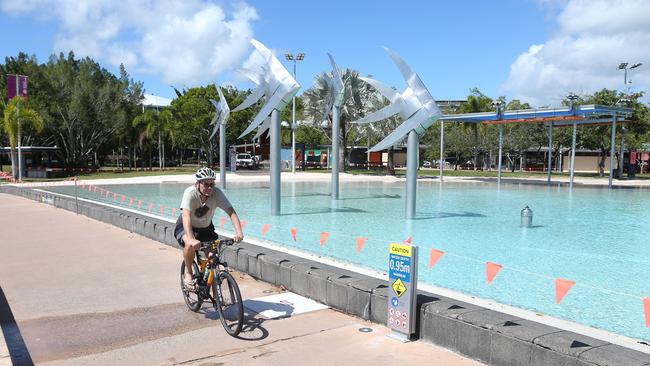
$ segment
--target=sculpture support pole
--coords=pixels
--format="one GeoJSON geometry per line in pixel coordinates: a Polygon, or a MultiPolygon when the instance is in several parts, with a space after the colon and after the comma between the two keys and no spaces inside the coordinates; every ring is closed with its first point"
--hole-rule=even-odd
{"type": "Polygon", "coordinates": [[[547,183],[550,184],[551,182],[552,158],[553,159],[552,149],[553,143],[553,122],[549,122],[549,128],[548,135],[549,133],[548,146],[548,164],[547,183]]]}
{"type": "Polygon", "coordinates": [[[611,129],[610,156],[610,170],[609,175],[608,188],[612,188],[612,184],[614,167],[614,163],[615,147],[616,149],[615,142],[617,120],[617,116],[616,113],[614,113],[612,126],[611,129]]]}
{"type": "Polygon", "coordinates": [[[444,181],[443,180],[444,158],[444,121],[440,119],[440,160],[439,158],[440,182],[444,181]]]}
{"type": "Polygon", "coordinates": [[[339,200],[339,147],[340,125],[339,108],[334,105],[332,112],[332,153],[330,157],[331,162],[332,166],[331,189],[331,200],[339,200]]]}
{"type": "Polygon", "coordinates": [[[572,190],[574,181],[575,163],[576,138],[577,132],[577,123],[575,120],[573,124],[572,139],[571,159],[570,164],[570,190],[571,188],[572,190]]]}
{"type": "Polygon", "coordinates": [[[503,124],[499,124],[499,142],[498,163],[498,184],[500,185],[501,181],[502,169],[502,158],[503,138],[503,124]]]}
{"type": "Polygon", "coordinates": [[[219,130],[220,164],[220,185],[222,190],[226,190],[226,144],[225,125],[221,125],[219,130]]]}
{"type": "Polygon", "coordinates": [[[281,182],[280,178],[281,172],[280,147],[281,142],[280,137],[281,132],[280,129],[280,118],[278,110],[274,109],[271,114],[271,122],[270,131],[271,135],[270,140],[270,182],[271,188],[271,214],[276,216],[281,214],[280,200],[281,188],[280,186],[281,182]]]}
{"type": "Polygon", "coordinates": [[[419,146],[419,137],[413,129],[408,135],[407,154],[407,176],[406,199],[406,219],[411,219],[415,218],[416,201],[417,173],[418,163],[417,158],[419,146]]]}

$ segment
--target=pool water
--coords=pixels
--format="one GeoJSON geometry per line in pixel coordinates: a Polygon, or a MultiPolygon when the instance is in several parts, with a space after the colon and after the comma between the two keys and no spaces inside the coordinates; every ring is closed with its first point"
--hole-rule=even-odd
{"type": "MultiPolygon", "coordinates": [[[[642,340],[650,341],[650,328],[645,326],[643,298],[650,297],[650,194],[649,190],[576,188],[571,192],[565,187],[533,185],[497,185],[486,183],[441,183],[421,180],[418,184],[416,220],[405,220],[405,183],[341,183],[339,201],[333,206],[329,198],[329,183],[286,182],[282,184],[282,215],[270,216],[270,191],[268,183],[229,183],[226,193],[243,220],[247,221],[245,236],[258,238],[386,272],[389,242],[402,242],[409,237],[420,247],[419,272],[420,281],[603,329],[642,340]],[[577,282],[560,304],[555,304],[555,281],[557,277],[577,282]],[[520,229],[520,210],[527,205],[533,210],[533,228],[520,229]],[[493,262],[504,266],[490,286],[486,282],[485,262],[493,262]],[[432,248],[446,252],[433,268],[429,268],[429,254],[432,248]],[[329,238],[323,246],[318,245],[323,231],[330,232],[329,238]],[[357,251],[357,237],[369,238],[361,250],[357,251]],[[272,225],[266,235],[262,235],[263,224],[272,225]],[[297,239],[293,240],[290,228],[297,228],[297,239]]],[[[166,206],[169,217],[171,207],[178,207],[186,184],[163,183],[152,185],[110,185],[102,188],[144,201],[142,209],[146,211],[149,203],[166,206]]],[[[80,196],[113,203],[113,195],[101,198],[94,192],[80,191],[80,196]]],[[[57,187],[51,189],[68,194],[73,192],[71,187],[57,187]]],[[[220,216],[215,216],[215,225],[219,225],[220,216]]]]}

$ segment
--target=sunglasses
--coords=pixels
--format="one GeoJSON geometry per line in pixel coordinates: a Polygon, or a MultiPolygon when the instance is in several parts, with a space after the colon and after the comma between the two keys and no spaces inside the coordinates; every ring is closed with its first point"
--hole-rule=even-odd
{"type": "Polygon", "coordinates": [[[213,187],[215,186],[215,182],[211,182],[209,183],[202,181],[201,184],[206,187],[213,187]]]}

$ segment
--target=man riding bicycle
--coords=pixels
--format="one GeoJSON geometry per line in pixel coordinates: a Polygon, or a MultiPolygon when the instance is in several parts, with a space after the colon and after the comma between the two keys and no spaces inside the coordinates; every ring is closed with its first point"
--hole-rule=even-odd
{"type": "Polygon", "coordinates": [[[212,221],[217,207],[225,211],[230,218],[235,229],[234,242],[238,243],[243,240],[243,233],[238,215],[222,191],[215,186],[215,172],[207,167],[199,169],[196,173],[196,181],[195,185],[187,188],[184,192],[181,204],[181,214],[176,222],[175,237],[183,249],[183,254],[185,265],[184,285],[189,289],[194,290],[192,261],[202,242],[214,241],[218,238],[212,221]]]}

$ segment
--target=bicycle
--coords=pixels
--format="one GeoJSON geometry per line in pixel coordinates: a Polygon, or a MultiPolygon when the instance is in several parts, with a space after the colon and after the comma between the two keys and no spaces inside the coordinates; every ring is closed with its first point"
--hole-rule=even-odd
{"type": "Polygon", "coordinates": [[[241,332],[244,318],[243,304],[239,288],[235,280],[229,271],[228,264],[221,259],[225,247],[234,244],[233,239],[222,240],[218,239],[213,242],[201,242],[201,248],[196,253],[196,257],[193,261],[193,280],[195,284],[195,290],[188,290],[184,284],[185,264],[183,260],[180,271],[181,287],[184,299],[189,309],[197,313],[205,300],[210,300],[218,313],[222,324],[228,334],[235,337],[241,332]],[[202,258],[200,254],[207,250],[207,258],[202,258]]]}

